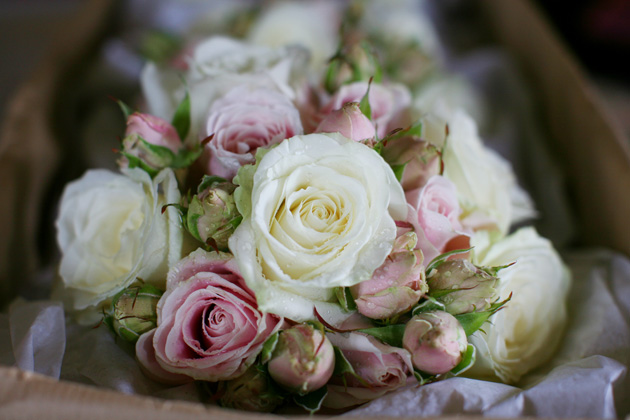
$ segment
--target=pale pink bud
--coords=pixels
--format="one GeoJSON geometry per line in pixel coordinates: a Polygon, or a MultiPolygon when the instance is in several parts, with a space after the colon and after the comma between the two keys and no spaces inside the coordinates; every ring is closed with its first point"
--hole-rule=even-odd
{"type": "Polygon", "coordinates": [[[120,159],[119,165],[123,167],[128,167],[130,158],[136,158],[151,168],[157,170],[170,166],[175,156],[178,152],[182,144],[181,140],[174,127],[169,123],[161,118],[146,114],[136,112],[128,117],[125,137],[122,142],[123,152],[124,157],[120,159]],[[158,149],[161,147],[168,149],[166,151],[158,149]]]}
{"type": "Polygon", "coordinates": [[[415,232],[407,232],[397,237],[392,251],[383,264],[375,271],[370,279],[351,287],[350,291],[355,299],[358,311],[365,316],[374,319],[386,319],[410,310],[428,290],[425,279],[422,250],[413,250],[417,241],[415,232]]]}
{"type": "Polygon", "coordinates": [[[174,127],[168,122],[158,117],[152,115],[135,112],[127,118],[127,128],[124,136],[138,135],[150,144],[169,148],[173,153],[177,153],[182,144],[181,140],[174,127]]]}
{"type": "Polygon", "coordinates": [[[452,315],[443,311],[431,311],[414,316],[406,325],[403,337],[403,347],[411,353],[414,367],[424,372],[435,375],[448,372],[460,363],[467,348],[467,340],[465,332],[458,320],[452,315]]]}
{"type": "Polygon", "coordinates": [[[315,132],[320,133],[338,132],[347,138],[357,141],[371,139],[375,137],[375,130],[372,123],[361,111],[357,102],[349,102],[344,104],[342,108],[332,112],[320,123],[315,132]]]}
{"type": "Polygon", "coordinates": [[[271,377],[279,384],[290,391],[305,394],[318,389],[325,385],[332,375],[334,368],[334,350],[332,344],[322,332],[307,324],[299,324],[280,333],[277,345],[268,364],[268,370],[271,377]]]}

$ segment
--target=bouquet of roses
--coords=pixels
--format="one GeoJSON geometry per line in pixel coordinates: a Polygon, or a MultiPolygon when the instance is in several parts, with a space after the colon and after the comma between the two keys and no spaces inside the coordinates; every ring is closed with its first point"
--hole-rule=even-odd
{"type": "Polygon", "coordinates": [[[93,169],[65,188],[57,225],[62,258],[59,271],[69,303],[82,323],[101,317],[121,339],[135,343],[136,356],[147,376],[157,381],[176,385],[198,380],[220,405],[248,410],[270,411],[289,401],[308,409],[353,407],[404,386],[417,386],[461,374],[512,382],[550,357],[564,322],[568,275],[554,249],[530,227],[509,234],[511,226],[535,215],[528,197],[518,186],[508,163],[481,143],[474,120],[461,110],[419,108],[408,87],[396,81],[396,73],[381,66],[374,49],[348,24],[341,45],[327,65],[308,65],[308,50],[297,46],[269,47],[218,36],[197,42],[168,64],[147,64],[142,77],[149,112],[137,112],[120,102],[128,124],[118,158],[120,173],[93,169]]]}

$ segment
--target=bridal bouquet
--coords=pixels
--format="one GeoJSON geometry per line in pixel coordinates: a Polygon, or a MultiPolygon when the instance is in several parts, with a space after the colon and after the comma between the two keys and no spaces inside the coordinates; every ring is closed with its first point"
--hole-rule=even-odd
{"type": "MultiPolygon", "coordinates": [[[[427,57],[417,45],[405,46],[381,37],[375,42],[347,17],[337,51],[326,60],[298,45],[272,47],[219,35],[196,41],[170,60],[146,65],[142,80],[148,111],[139,112],[120,102],[128,124],[117,157],[121,173],[95,169],[65,187],[56,224],[62,256],[59,271],[70,307],[81,323],[103,320],[120,339],[135,343],[136,358],[149,379],[174,385],[198,381],[212,402],[244,410],[271,411],[284,404],[296,404],[312,412],[324,407],[339,409],[361,404],[402,387],[424,385],[460,374],[512,383],[550,357],[559,339],[566,316],[564,303],[570,279],[552,245],[530,227],[512,228],[535,215],[530,199],[518,186],[509,164],[482,144],[473,118],[452,106],[430,107],[410,89],[421,82],[400,68],[409,57],[427,57]]],[[[265,25],[255,26],[262,38],[265,25]]]]}

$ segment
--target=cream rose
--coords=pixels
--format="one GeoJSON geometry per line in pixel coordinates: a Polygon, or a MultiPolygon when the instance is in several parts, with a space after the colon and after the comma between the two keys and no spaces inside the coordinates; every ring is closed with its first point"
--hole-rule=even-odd
{"type": "Polygon", "coordinates": [[[531,200],[525,191],[519,187],[509,162],[484,145],[478,134],[476,125],[473,119],[463,111],[459,110],[447,115],[435,115],[422,118],[425,139],[438,147],[443,147],[444,176],[454,183],[457,188],[458,196],[463,212],[461,220],[464,227],[476,230],[484,229],[496,230],[505,235],[512,224],[532,217],[536,214],[531,200]]]}
{"type": "Polygon", "coordinates": [[[146,172],[138,169],[124,170],[127,176],[104,170],[89,170],[82,178],[67,185],[62,197],[57,222],[57,239],[62,255],[59,272],[64,284],[67,296],[71,299],[74,309],[81,310],[98,305],[129,285],[137,278],[160,287],[164,288],[167,270],[181,258],[183,236],[178,214],[170,207],[162,215],[162,205],[179,202],[180,196],[175,177],[171,169],[163,170],[153,181],[146,172]]]}
{"type": "Polygon", "coordinates": [[[472,245],[475,247],[473,263],[483,266],[495,266],[516,263],[498,272],[500,298],[505,299],[513,292],[512,299],[483,326],[484,333],[480,331],[471,336],[470,340],[477,348],[477,361],[468,374],[480,378],[497,378],[506,383],[515,383],[525,374],[548,360],[553,354],[561,338],[566,319],[566,300],[570,284],[570,274],[549,241],[539,236],[533,228],[524,228],[496,243],[491,243],[488,233],[484,232],[474,236],[472,245]]]}
{"type": "Polygon", "coordinates": [[[149,63],[143,70],[141,78],[142,89],[152,114],[167,120],[172,118],[177,105],[188,91],[191,103],[191,131],[188,138],[196,141],[201,140],[205,133],[207,115],[212,104],[219,98],[235,87],[245,85],[252,89],[259,88],[274,89],[292,100],[296,97],[295,89],[304,75],[308,54],[305,50],[295,46],[291,47],[273,48],[248,44],[231,38],[216,36],[197,44],[189,60],[188,70],[183,78],[178,70],[149,63]]]}
{"type": "Polygon", "coordinates": [[[368,147],[336,134],[311,134],[287,139],[271,150],[259,149],[256,166],[244,166],[234,180],[240,186],[235,193],[238,208],[243,216],[243,221],[230,239],[229,244],[247,284],[255,292],[260,309],[298,321],[312,319],[314,306],[332,300],[335,287],[353,285],[370,278],[374,270],[381,265],[391,250],[396,234],[395,220],[404,220],[407,213],[404,194],[391,169],[379,155],[368,147]]]}

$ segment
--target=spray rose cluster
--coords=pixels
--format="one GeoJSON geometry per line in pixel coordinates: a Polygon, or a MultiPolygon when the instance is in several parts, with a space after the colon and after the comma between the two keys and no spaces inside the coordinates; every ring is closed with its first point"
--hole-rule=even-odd
{"type": "MultiPolygon", "coordinates": [[[[267,46],[218,35],[198,43],[177,61],[187,65],[147,64],[142,81],[149,111],[139,113],[120,103],[128,121],[118,160],[122,174],[94,169],[65,189],[57,225],[62,257],[60,272],[69,306],[86,323],[105,313],[105,322],[121,339],[135,343],[136,357],[148,378],[171,385],[200,381],[222,407],[269,412],[284,404],[296,404],[313,413],[323,407],[339,409],[361,404],[405,386],[422,385],[480,369],[474,360],[484,357],[485,375],[512,382],[552,354],[549,338],[562,326],[568,280],[554,249],[531,228],[508,235],[510,226],[534,214],[528,196],[517,186],[508,164],[481,143],[474,121],[464,112],[418,108],[413,87],[421,82],[391,69],[392,57],[385,55],[383,68],[374,48],[357,38],[380,39],[381,54],[391,49],[401,66],[427,61],[431,51],[400,50],[400,37],[420,36],[433,42],[429,32],[382,37],[382,27],[360,24],[373,20],[369,7],[346,24],[339,40],[336,34],[343,14],[339,7],[302,9],[281,3],[252,26],[252,39],[267,40],[267,46]],[[320,15],[337,24],[331,43],[344,45],[337,51],[315,51],[334,58],[308,64],[308,50],[273,39],[270,32],[274,14],[310,20],[320,15]],[[535,298],[524,303],[519,285],[533,278],[543,278],[550,303],[541,310],[535,298]],[[542,310],[548,327],[521,332],[517,327],[542,310]],[[523,340],[535,343],[521,363],[515,363],[523,340]],[[521,270],[521,256],[528,262],[526,273],[521,270]]],[[[303,29],[320,36],[323,27],[304,23],[303,29]]]]}

